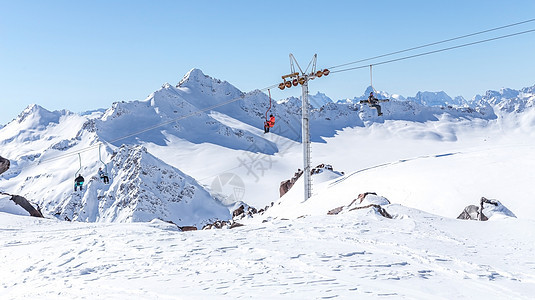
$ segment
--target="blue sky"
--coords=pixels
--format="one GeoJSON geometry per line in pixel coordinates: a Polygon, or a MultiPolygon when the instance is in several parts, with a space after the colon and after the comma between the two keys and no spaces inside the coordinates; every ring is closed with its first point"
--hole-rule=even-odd
{"type": "MultiPolygon", "coordinates": [[[[328,67],[483,30],[535,18],[535,1],[295,1],[121,1],[117,0],[103,1],[0,1],[0,101],[1,105],[0,124],[5,124],[14,118],[29,104],[36,103],[50,110],[67,109],[75,112],[108,107],[115,101],[141,100],[167,82],[175,84],[192,68],[199,68],[206,74],[229,82],[245,92],[279,83],[281,75],[289,73],[289,53],[293,53],[302,65],[307,65],[314,53],[318,53],[318,67],[328,67]]],[[[374,67],[374,88],[413,97],[419,91],[444,91],[450,95],[470,98],[487,90],[508,87],[517,89],[535,84],[535,32],[506,39],[380,66],[374,67]]],[[[369,69],[337,73],[311,83],[310,93],[323,92],[335,100],[362,95],[369,82],[369,69]]],[[[413,54],[523,30],[535,29],[535,21],[523,25],[402,55],[413,54]]],[[[298,89],[272,92],[275,99],[299,95],[298,89]]]]}

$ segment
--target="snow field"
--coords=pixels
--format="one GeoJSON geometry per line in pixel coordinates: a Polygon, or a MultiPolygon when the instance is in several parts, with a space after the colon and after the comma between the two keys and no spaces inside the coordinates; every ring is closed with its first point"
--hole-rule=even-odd
{"type": "Polygon", "coordinates": [[[485,222],[454,220],[397,205],[390,205],[385,207],[395,218],[391,220],[382,218],[371,211],[355,211],[335,216],[318,216],[289,220],[273,220],[266,223],[252,224],[234,229],[191,232],[178,232],[172,225],[161,222],[122,224],[69,223],[18,216],[1,213],[0,224],[1,236],[0,260],[2,264],[0,297],[12,299],[25,298],[31,294],[32,299],[49,299],[92,298],[121,299],[131,298],[156,299],[240,298],[281,299],[373,298],[382,297],[427,299],[432,298],[504,298],[529,299],[535,291],[534,233],[522,229],[533,228],[533,220],[507,219],[485,222]]]}
{"type": "MultiPolygon", "coordinates": [[[[157,131],[146,132],[106,147],[103,160],[116,163],[110,187],[91,177],[101,164],[96,150],[82,153],[87,188],[78,200],[72,192],[73,173],[78,169],[77,156],[65,161],[38,164],[39,160],[81,150],[102,140],[111,140],[197,110],[243,95],[229,84],[192,70],[176,88],[167,84],[144,101],[118,103],[104,113],[96,112],[90,117],[64,112],[50,112],[33,105],[0,131],[1,155],[16,157],[12,169],[2,175],[1,190],[22,194],[49,207],[49,214],[61,209],[84,221],[117,222],[143,221],[138,223],[83,223],[24,217],[5,197],[0,198],[0,298],[12,299],[207,299],[259,298],[264,299],[360,299],[364,298],[455,299],[532,299],[535,292],[535,236],[532,229],[535,221],[533,157],[535,114],[533,93],[525,88],[526,98],[505,99],[506,91],[488,93],[497,115],[395,102],[384,104],[385,118],[375,118],[375,110],[330,104],[313,114],[312,165],[329,164],[346,175],[339,177],[327,172],[314,176],[313,197],[303,202],[302,179],[279,200],[279,184],[302,167],[302,146],[293,140],[301,130],[283,131],[297,124],[298,99],[288,99],[288,105],[274,105],[279,134],[263,134],[259,122],[266,107],[266,95],[256,91],[242,101],[219,107],[217,111],[166,124],[157,131]],[[227,209],[212,199],[208,192],[234,197],[258,208],[275,203],[265,214],[239,221],[246,225],[230,230],[179,232],[174,225],[158,220],[174,217],[178,225],[199,225],[215,213],[203,210],[209,202],[227,217],[227,209]],[[489,222],[462,221],[455,219],[468,204],[477,204],[482,196],[500,201],[519,218],[493,216],[489,222]],[[336,216],[325,215],[330,209],[347,205],[363,192],[375,192],[393,203],[384,207],[395,219],[385,219],[371,210],[344,211],[336,216]],[[242,180],[214,190],[214,181],[224,185],[223,177],[242,180]],[[110,157],[124,143],[132,143],[120,156],[110,157]],[[177,184],[177,175],[186,179],[183,187],[177,184]]],[[[419,100],[434,101],[429,93],[419,100]]]]}

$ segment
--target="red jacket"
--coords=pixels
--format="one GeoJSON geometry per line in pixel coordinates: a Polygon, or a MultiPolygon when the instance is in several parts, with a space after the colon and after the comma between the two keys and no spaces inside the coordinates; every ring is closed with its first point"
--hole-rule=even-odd
{"type": "Polygon", "coordinates": [[[269,127],[272,127],[270,128],[274,127],[275,121],[275,117],[273,116],[271,116],[269,121],[268,122],[269,127]]]}

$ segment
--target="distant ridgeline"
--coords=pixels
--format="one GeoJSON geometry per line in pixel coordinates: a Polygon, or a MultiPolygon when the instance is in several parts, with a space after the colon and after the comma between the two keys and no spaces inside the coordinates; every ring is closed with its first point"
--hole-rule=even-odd
{"type": "MultiPolygon", "coordinates": [[[[0,129],[0,144],[3,156],[11,158],[11,166],[0,181],[0,190],[23,195],[36,202],[45,214],[83,221],[130,222],[158,218],[182,225],[202,226],[219,218],[227,218],[230,213],[193,178],[148,152],[144,145],[166,146],[175,141],[186,141],[194,145],[209,144],[253,154],[273,155],[282,151],[280,137],[300,142],[301,138],[301,100],[293,97],[270,103],[268,95],[256,90],[245,94],[229,83],[206,75],[197,69],[191,69],[177,85],[165,84],[142,101],[117,102],[107,109],[78,114],[64,110],[51,112],[37,105],[30,105],[15,119],[0,129]],[[85,176],[86,181],[83,192],[73,193],[74,175],[78,172],[85,176]],[[267,111],[275,116],[276,122],[269,134],[264,134],[263,123],[267,111]],[[101,184],[96,174],[99,167],[106,168],[110,175],[110,185],[101,184]]],[[[350,127],[364,127],[390,120],[417,122],[437,121],[445,115],[450,122],[476,120],[485,122],[497,119],[500,114],[525,112],[535,106],[535,86],[516,91],[509,89],[488,92],[469,101],[459,97],[452,98],[443,92],[420,92],[414,97],[405,98],[399,95],[377,92],[377,98],[389,98],[389,102],[381,103],[383,115],[377,116],[376,110],[358,102],[368,96],[371,86],[362,96],[334,102],[321,92],[311,96],[310,129],[312,142],[325,142],[325,138],[335,136],[339,130],[350,127]]]]}

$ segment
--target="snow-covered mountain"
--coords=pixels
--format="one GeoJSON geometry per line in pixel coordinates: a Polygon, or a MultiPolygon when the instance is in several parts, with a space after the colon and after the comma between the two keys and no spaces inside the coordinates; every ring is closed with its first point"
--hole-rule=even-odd
{"type": "MultiPolygon", "coordinates": [[[[196,94],[208,93],[205,85],[198,83],[198,90],[187,87],[183,87],[178,89],[166,84],[160,89],[150,95],[146,100],[129,102],[117,102],[105,112],[102,118],[95,120],[96,129],[102,138],[118,146],[124,143],[131,143],[148,142],[164,146],[169,136],[173,136],[197,143],[213,143],[224,147],[243,150],[248,149],[255,145],[269,153],[273,153],[277,146],[262,137],[243,130],[232,128],[223,124],[209,115],[209,111],[201,111],[209,107],[231,99],[242,99],[235,97],[237,93],[227,92],[224,88],[220,93],[212,94],[219,89],[212,88],[207,89],[212,93],[210,97],[201,97],[196,94]],[[146,130],[153,128],[157,130],[146,130]]],[[[182,83],[191,81],[191,79],[183,79],[182,83]]]]}
{"type": "Polygon", "coordinates": [[[375,97],[379,99],[389,99],[399,101],[403,101],[407,100],[402,96],[397,94],[389,94],[388,92],[375,90],[372,86],[368,86],[365,90],[363,94],[361,96],[355,97],[352,99],[348,99],[340,100],[336,101],[336,103],[343,104],[357,104],[362,100],[367,100],[369,96],[370,93],[373,92],[375,97]]]}
{"type": "Polygon", "coordinates": [[[110,185],[104,184],[97,176],[92,176],[87,180],[85,192],[68,193],[57,203],[50,202],[46,203],[45,210],[53,212],[62,219],[67,218],[71,220],[89,222],[148,222],[154,219],[159,219],[172,222],[180,226],[195,226],[199,228],[208,223],[218,220],[228,220],[230,216],[229,210],[220,203],[215,201],[205,189],[198,184],[195,180],[151,155],[143,146],[128,146],[122,145],[113,156],[109,164],[112,181],[110,185]]]}
{"type": "MultiPolygon", "coordinates": [[[[228,209],[212,198],[209,193],[192,178],[151,155],[141,145],[115,147],[105,142],[109,117],[115,121],[116,134],[136,128],[136,119],[128,126],[121,128],[116,119],[129,112],[117,103],[105,113],[97,112],[83,116],[66,111],[57,111],[51,112],[37,105],[31,105],[0,132],[0,142],[2,153],[12,160],[11,168],[2,176],[2,189],[11,193],[24,195],[40,206],[45,213],[64,219],[95,222],[119,222],[148,221],[158,218],[181,225],[196,226],[200,227],[216,219],[228,219],[230,215],[228,209]],[[81,174],[86,177],[86,187],[83,192],[72,192],[75,174],[81,174]],[[96,175],[99,166],[109,171],[111,178],[111,185],[104,185],[96,175]]],[[[132,107],[136,107],[140,102],[133,102],[132,107]]]]}
{"type": "Polygon", "coordinates": [[[458,96],[453,99],[449,96],[443,91],[438,92],[418,92],[415,97],[408,97],[407,100],[416,102],[421,104],[425,106],[465,106],[469,104],[462,96],[458,96]]]}
{"type": "Polygon", "coordinates": [[[112,107],[78,114],[63,110],[51,112],[37,105],[28,106],[16,119],[0,129],[0,155],[11,160],[11,168],[0,176],[0,191],[22,195],[41,208],[48,220],[18,216],[28,214],[2,193],[0,197],[0,283],[0,298],[223,298],[308,299],[317,298],[509,298],[530,299],[535,292],[533,260],[534,242],[535,191],[532,154],[535,150],[535,86],[518,90],[490,91],[466,104],[441,93],[420,93],[417,100],[381,92],[376,97],[393,99],[382,104],[384,115],[357,101],[366,99],[371,87],[360,97],[334,103],[318,93],[320,106],[311,105],[312,165],[330,164],[343,173],[326,166],[313,172],[312,198],[303,202],[303,176],[279,199],[279,184],[302,166],[302,146],[299,142],[301,103],[297,97],[273,101],[269,112],[269,96],[259,91],[243,93],[229,84],[192,69],[176,86],[165,84],[143,101],[113,103],[112,107]],[[238,221],[244,226],[230,230],[179,232],[176,225],[199,227],[215,220],[229,220],[233,201],[267,209],[238,221]],[[504,210],[492,210],[492,203],[483,207],[487,222],[454,219],[467,207],[477,205],[482,197],[496,200],[504,210]],[[264,135],[262,125],[266,112],[278,117],[273,132],[264,135]],[[82,173],[86,180],[83,191],[73,192],[74,175],[82,173]],[[104,184],[97,176],[98,167],[109,171],[110,184],[104,184]]]}
{"type": "Polygon", "coordinates": [[[502,111],[509,112],[522,112],[527,109],[535,106],[535,84],[534,86],[525,88],[519,90],[508,89],[504,88],[499,91],[487,91],[485,95],[480,98],[480,101],[484,101],[502,111]]]}
{"type": "MultiPolygon", "coordinates": [[[[276,101],[272,99],[269,112],[269,96],[259,91],[243,93],[229,83],[206,75],[197,69],[191,69],[176,86],[165,84],[143,101],[117,102],[109,108],[77,114],[65,110],[51,112],[37,105],[31,105],[14,120],[0,130],[0,144],[3,156],[12,159],[12,167],[0,178],[0,189],[32,198],[47,213],[78,220],[111,222],[146,221],[151,218],[160,218],[184,225],[201,225],[209,220],[227,217],[228,213],[189,173],[206,176],[201,170],[221,165],[220,171],[241,169],[258,185],[261,177],[279,161],[287,164],[286,156],[299,154],[292,147],[301,139],[301,100],[293,97],[276,101]],[[73,177],[78,171],[88,178],[86,190],[80,194],[72,194],[73,177]],[[103,166],[108,166],[112,181],[108,187],[93,177],[97,169],[103,166]],[[264,134],[262,128],[266,113],[273,113],[277,118],[276,125],[270,134],[264,134]],[[201,213],[201,207],[206,207],[207,211],[201,213]],[[139,157],[135,161],[128,157],[139,157]],[[232,161],[240,162],[237,167],[232,161]]],[[[325,142],[347,128],[366,128],[394,122],[406,122],[407,126],[400,134],[414,138],[456,141],[458,137],[457,129],[420,131],[415,129],[431,122],[438,128],[455,128],[443,124],[475,124],[482,128],[509,113],[519,113],[533,106],[535,86],[517,91],[512,90],[492,91],[468,105],[464,99],[452,99],[444,93],[419,93],[413,98],[382,92],[375,93],[377,98],[390,98],[390,102],[382,103],[384,115],[378,118],[375,110],[357,101],[365,99],[373,87],[368,87],[361,97],[335,103],[324,94],[318,93],[312,99],[310,122],[312,142],[325,142]]],[[[267,195],[260,195],[258,202],[270,203],[272,199],[267,195]]],[[[298,165],[298,160],[293,159],[292,164],[298,165]]],[[[289,174],[281,174],[280,180],[289,174]]]]}
{"type": "Polygon", "coordinates": [[[309,95],[308,98],[310,105],[314,108],[320,108],[325,105],[333,102],[332,99],[327,96],[323,93],[318,92],[314,95],[309,95]]]}

